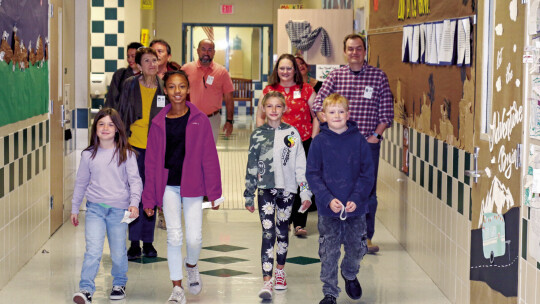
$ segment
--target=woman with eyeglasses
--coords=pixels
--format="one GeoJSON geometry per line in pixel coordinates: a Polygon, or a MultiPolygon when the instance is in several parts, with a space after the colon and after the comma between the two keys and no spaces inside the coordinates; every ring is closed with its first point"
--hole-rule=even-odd
{"type": "MultiPolygon", "coordinates": [[[[128,142],[137,152],[137,162],[140,176],[144,186],[145,180],[145,154],[146,150],[148,133],[152,120],[168,102],[165,97],[162,80],[157,76],[158,70],[158,55],[154,49],[147,47],[142,47],[137,50],[135,60],[141,72],[139,75],[131,77],[125,80],[119,103],[119,112],[126,127],[129,138],[128,142]]],[[[156,218],[155,213],[150,217],[142,211],[141,214],[136,220],[129,224],[129,238],[131,245],[127,252],[128,260],[134,260],[139,259],[143,255],[148,258],[153,258],[157,257],[157,252],[153,245],[154,235],[154,230],[156,218]],[[141,240],[143,243],[142,252],[140,245],[141,240]]],[[[139,203],[139,210],[143,210],[142,203],[139,203]]]]}
{"type": "MultiPolygon", "coordinates": [[[[316,95],[312,87],[304,82],[294,56],[290,54],[282,54],[278,59],[269,78],[269,84],[263,89],[263,96],[271,91],[277,91],[283,94],[286,100],[286,112],[283,114],[282,121],[295,127],[299,132],[306,156],[307,156],[312,138],[319,132],[319,122],[311,108],[315,99],[316,95]]],[[[295,235],[301,237],[306,236],[307,232],[305,228],[307,220],[307,215],[306,211],[310,206],[310,204],[302,204],[299,197],[295,201],[292,208],[290,222],[293,226],[295,235]]],[[[265,121],[265,115],[261,107],[258,107],[257,112],[256,123],[257,127],[263,125],[265,121]]]]}

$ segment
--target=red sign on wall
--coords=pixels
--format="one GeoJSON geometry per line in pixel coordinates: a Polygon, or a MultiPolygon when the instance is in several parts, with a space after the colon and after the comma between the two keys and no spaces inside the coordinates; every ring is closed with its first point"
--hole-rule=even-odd
{"type": "Polygon", "coordinates": [[[221,5],[221,14],[233,14],[233,5],[221,5]]]}

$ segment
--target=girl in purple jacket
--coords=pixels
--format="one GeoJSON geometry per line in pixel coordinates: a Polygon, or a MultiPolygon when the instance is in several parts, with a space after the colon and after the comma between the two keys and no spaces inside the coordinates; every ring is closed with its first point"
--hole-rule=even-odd
{"type": "Polygon", "coordinates": [[[142,196],[143,207],[146,214],[153,217],[155,205],[162,207],[167,225],[167,239],[168,263],[173,290],[168,303],[186,303],[182,281],[183,275],[182,268],[185,263],[188,277],[188,288],[191,294],[199,294],[202,288],[202,284],[197,265],[202,245],[202,208],[203,196],[207,196],[212,203],[222,195],[219,162],[211,126],[207,116],[186,100],[189,90],[189,81],[184,71],[170,71],[164,75],[165,91],[170,103],[161,110],[152,121],[148,137],[145,164],[146,181],[142,196]],[[182,209],[184,213],[187,259],[182,259],[182,244],[183,234],[181,222],[182,209]]]}

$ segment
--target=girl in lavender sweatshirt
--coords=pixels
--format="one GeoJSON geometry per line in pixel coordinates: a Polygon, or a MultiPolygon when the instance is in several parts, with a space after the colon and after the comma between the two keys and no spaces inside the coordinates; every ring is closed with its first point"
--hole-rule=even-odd
{"type": "Polygon", "coordinates": [[[72,202],[71,221],[74,226],[78,226],[79,222],[78,218],[79,208],[85,195],[87,200],[86,206],[85,227],[86,248],[81,273],[81,279],[79,285],[80,291],[74,294],[73,301],[78,304],[84,304],[91,303],[93,294],[96,290],[94,281],[98,271],[103,251],[104,240],[106,233],[109,243],[112,266],[113,285],[110,295],[110,300],[117,300],[125,298],[125,288],[127,281],[128,262],[127,258],[126,241],[127,223],[122,222],[126,209],[130,212],[129,218],[138,218],[139,211],[137,207],[141,198],[142,188],[142,182],[139,176],[135,152],[128,143],[124,126],[117,111],[110,108],[104,108],[97,113],[92,126],[90,145],[82,152],[80,164],[77,174],[72,202]]]}

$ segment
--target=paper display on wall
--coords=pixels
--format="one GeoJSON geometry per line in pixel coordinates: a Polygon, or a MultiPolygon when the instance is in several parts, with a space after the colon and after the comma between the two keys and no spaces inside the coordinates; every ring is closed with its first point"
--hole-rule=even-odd
{"type": "Polygon", "coordinates": [[[529,225],[530,234],[528,244],[529,253],[532,257],[538,261],[540,261],[540,209],[531,208],[530,212],[530,216],[529,225]]]}
{"type": "Polygon", "coordinates": [[[446,65],[471,66],[471,30],[470,17],[460,19],[450,19],[432,23],[425,23],[414,25],[409,25],[403,26],[402,47],[402,62],[435,65],[446,65]]]}
{"type": "Polygon", "coordinates": [[[470,39],[470,22],[469,18],[464,18],[457,21],[457,29],[458,33],[457,38],[457,65],[460,66],[467,65],[465,66],[470,66],[470,46],[471,48],[470,39]]]}
{"type": "Polygon", "coordinates": [[[540,209],[540,146],[535,145],[531,143],[529,153],[527,173],[525,176],[524,187],[524,205],[536,209],[540,209]]]}
{"type": "Polygon", "coordinates": [[[403,28],[402,49],[402,62],[410,62],[411,60],[412,49],[413,37],[413,27],[411,26],[404,26],[403,28]]]}
{"type": "Polygon", "coordinates": [[[320,81],[325,81],[328,76],[330,73],[332,71],[340,67],[340,65],[317,65],[316,68],[316,79],[320,81]]]}
{"type": "Polygon", "coordinates": [[[444,20],[443,25],[441,43],[439,51],[439,65],[448,65],[452,64],[453,60],[454,52],[454,40],[456,28],[456,20],[444,20]]]}
{"type": "Polygon", "coordinates": [[[530,137],[536,139],[540,140],[540,100],[534,99],[531,102],[531,112],[530,133],[530,137]]]}

